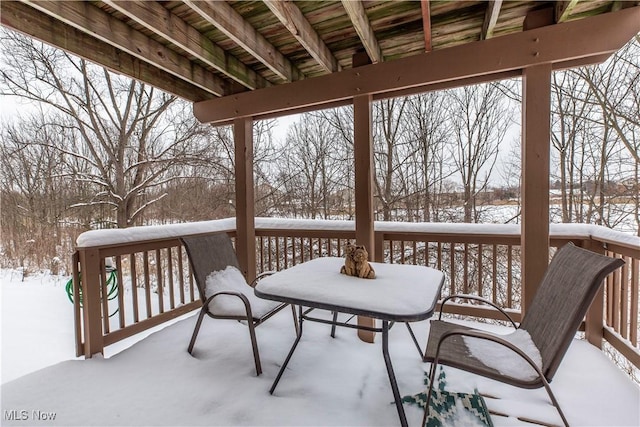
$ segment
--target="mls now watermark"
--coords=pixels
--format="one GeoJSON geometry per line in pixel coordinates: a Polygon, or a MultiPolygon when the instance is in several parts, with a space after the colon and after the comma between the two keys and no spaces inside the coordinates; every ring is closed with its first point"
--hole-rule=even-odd
{"type": "Polygon", "coordinates": [[[39,410],[24,410],[4,410],[3,417],[4,421],[51,421],[55,420],[56,416],[56,412],[47,412],[39,410]]]}

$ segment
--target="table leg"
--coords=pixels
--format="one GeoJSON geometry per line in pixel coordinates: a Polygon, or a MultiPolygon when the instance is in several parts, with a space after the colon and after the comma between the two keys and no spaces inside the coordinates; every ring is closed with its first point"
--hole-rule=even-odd
{"type": "Polygon", "coordinates": [[[424,355],[421,348],[413,331],[409,323],[407,322],[405,322],[405,324],[408,330],[417,349],[420,355],[421,359],[425,360],[424,359],[424,355]]]}
{"type": "Polygon", "coordinates": [[[397,384],[388,349],[388,345],[389,321],[382,321],[382,350],[394,398],[400,421],[401,427],[407,427],[408,425],[397,384]]]}
{"type": "Polygon", "coordinates": [[[303,310],[302,306],[299,306],[299,326],[297,329],[297,335],[295,340],[277,376],[272,385],[270,390],[270,394],[273,394],[283,373],[291,358],[301,338],[303,330],[302,326],[303,320],[303,310]]]}
{"type": "Polygon", "coordinates": [[[334,338],[335,338],[336,325],[337,321],[338,313],[337,311],[333,311],[333,322],[331,332],[331,337],[334,338]]]}

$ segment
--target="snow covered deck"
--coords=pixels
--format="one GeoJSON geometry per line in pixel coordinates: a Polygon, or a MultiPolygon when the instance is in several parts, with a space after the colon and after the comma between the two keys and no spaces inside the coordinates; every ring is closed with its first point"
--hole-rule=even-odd
{"type": "MultiPolygon", "coordinates": [[[[294,338],[294,330],[290,313],[286,310],[258,328],[257,332],[264,373],[256,378],[246,326],[234,321],[205,321],[193,358],[186,350],[196,316],[188,316],[111,357],[66,361],[6,383],[2,387],[2,425],[331,425],[391,426],[399,424],[378,340],[373,344],[362,343],[353,330],[338,329],[336,339],[330,338],[330,326],[312,323],[306,325],[306,332],[284,378],[275,394],[269,395],[268,390],[294,338]],[[45,422],[34,418],[43,414],[56,415],[45,422]]],[[[600,350],[583,341],[575,340],[551,385],[572,426],[640,426],[640,388],[612,364],[600,350]]],[[[448,391],[472,391],[477,387],[479,392],[496,397],[486,399],[490,410],[508,414],[512,417],[492,416],[495,426],[530,425],[516,418],[524,417],[554,424],[561,423],[544,390],[522,390],[445,367],[448,391]]],[[[427,365],[422,363],[406,329],[399,325],[392,329],[390,335],[390,350],[402,396],[422,391],[423,378],[427,365]]],[[[419,425],[423,413],[415,407],[405,404],[409,425],[419,425]]],[[[413,324],[419,339],[426,342],[429,320],[413,324]]]]}

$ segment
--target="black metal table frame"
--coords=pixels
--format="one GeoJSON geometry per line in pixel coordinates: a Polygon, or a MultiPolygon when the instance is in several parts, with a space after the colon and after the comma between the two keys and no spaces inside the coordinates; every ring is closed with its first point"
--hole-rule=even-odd
{"type": "MultiPolygon", "coordinates": [[[[382,352],[400,421],[401,427],[407,427],[408,425],[392,364],[388,347],[388,334],[390,329],[397,322],[393,320],[381,319],[377,314],[370,312],[352,309],[347,307],[335,306],[321,304],[317,307],[311,307],[303,311],[304,306],[309,307],[311,302],[292,299],[285,301],[299,306],[297,336],[283,364],[270,389],[270,394],[273,394],[302,336],[303,330],[303,323],[305,320],[315,322],[323,323],[332,325],[331,336],[335,338],[335,330],[336,326],[375,332],[380,332],[382,335],[382,352]],[[382,327],[371,327],[347,323],[356,315],[375,318],[382,321],[382,327]],[[308,314],[317,308],[331,310],[333,313],[333,320],[328,320],[309,316],[308,314]],[[337,322],[337,316],[339,312],[353,315],[350,319],[345,322],[337,322]]],[[[411,327],[408,320],[404,322],[420,355],[423,360],[423,353],[411,327]]]]}

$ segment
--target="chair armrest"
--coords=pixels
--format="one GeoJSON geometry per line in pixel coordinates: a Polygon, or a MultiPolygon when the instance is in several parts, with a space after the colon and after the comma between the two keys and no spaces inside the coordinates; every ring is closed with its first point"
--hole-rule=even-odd
{"type": "Polygon", "coordinates": [[[441,344],[447,339],[453,336],[466,336],[491,341],[508,348],[517,354],[527,362],[536,372],[541,378],[545,378],[541,370],[531,358],[531,357],[524,352],[519,348],[510,342],[495,334],[483,331],[472,329],[462,329],[454,328],[442,334],[438,342],[434,359],[434,363],[437,364],[441,344]]]}
{"type": "Polygon", "coordinates": [[[252,288],[256,285],[258,281],[265,277],[269,276],[276,273],[276,271],[267,271],[259,274],[257,276],[250,284],[250,285],[252,288]]]}
{"type": "Polygon", "coordinates": [[[517,330],[517,326],[515,322],[507,312],[496,304],[491,301],[481,297],[475,295],[461,294],[455,294],[447,297],[442,300],[441,304],[441,308],[438,320],[441,320],[443,309],[447,301],[456,298],[478,301],[491,306],[497,310],[505,316],[517,330]]]}
{"type": "Polygon", "coordinates": [[[216,297],[220,295],[226,295],[235,296],[239,298],[243,303],[245,307],[245,311],[247,315],[247,320],[253,319],[252,315],[251,306],[249,301],[247,297],[243,294],[239,292],[227,291],[220,291],[208,297],[203,304],[207,312],[210,313],[209,309],[209,305],[212,300],[216,297]]]}

